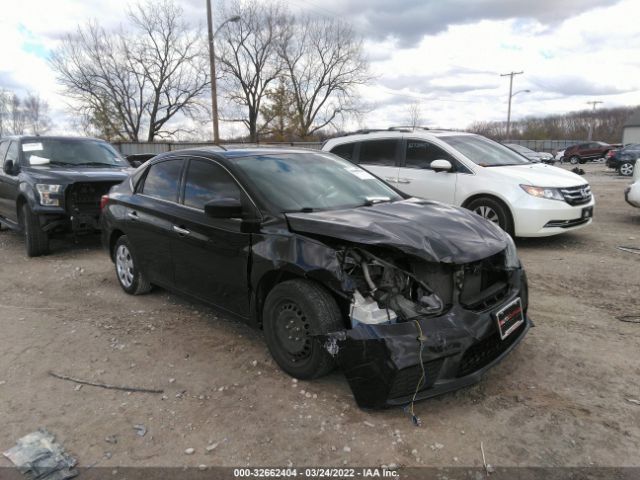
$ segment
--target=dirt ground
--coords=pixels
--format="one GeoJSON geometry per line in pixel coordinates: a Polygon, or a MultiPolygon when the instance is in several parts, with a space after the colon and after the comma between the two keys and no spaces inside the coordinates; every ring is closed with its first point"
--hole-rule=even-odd
{"type": "Polygon", "coordinates": [[[47,427],[79,461],[80,465],[121,466],[308,466],[317,465],[482,466],[481,440],[489,463],[501,466],[640,466],[640,404],[628,400],[640,400],[640,324],[620,322],[618,315],[640,315],[640,256],[615,249],[620,245],[640,246],[640,211],[624,203],[623,189],[631,180],[617,176],[599,163],[583,166],[597,199],[594,224],[583,230],[546,239],[518,240],[517,245],[529,276],[531,295],[530,314],[536,325],[520,346],[476,386],[415,405],[423,426],[415,428],[401,409],[367,412],[359,410],[340,371],[313,382],[295,382],[273,364],[260,333],[199,304],[157,289],[147,296],[132,297],[121,292],[111,263],[95,238],[86,238],[76,245],[55,241],[51,256],[26,259],[22,237],[10,231],[0,233],[0,452],[12,446],[18,438],[40,427],[47,427]],[[165,394],[129,393],[75,384],[48,376],[48,370],[93,381],[165,389],[165,394]],[[144,425],[148,433],[138,436],[133,425],[144,425]]]}

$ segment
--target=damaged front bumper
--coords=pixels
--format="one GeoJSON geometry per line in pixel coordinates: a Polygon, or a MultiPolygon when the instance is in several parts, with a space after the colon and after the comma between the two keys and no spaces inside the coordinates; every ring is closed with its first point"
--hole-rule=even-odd
{"type": "Polygon", "coordinates": [[[527,296],[526,285],[523,291],[514,291],[497,306],[479,313],[455,305],[445,314],[437,317],[419,318],[411,321],[387,325],[360,325],[353,329],[327,334],[326,344],[329,351],[335,355],[339,364],[344,372],[358,405],[362,408],[379,408],[406,404],[415,399],[425,399],[477,383],[486,371],[505,357],[524,337],[532,324],[525,312],[523,324],[502,340],[499,334],[495,313],[519,296],[527,296]],[[420,358],[424,367],[424,377],[420,362],[420,358]]]}

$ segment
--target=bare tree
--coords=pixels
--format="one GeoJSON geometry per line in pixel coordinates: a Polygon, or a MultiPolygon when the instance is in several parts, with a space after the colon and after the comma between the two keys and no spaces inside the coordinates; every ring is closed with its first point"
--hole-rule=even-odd
{"type": "Polygon", "coordinates": [[[366,83],[370,78],[368,71],[368,62],[363,53],[362,42],[347,23],[337,19],[305,17],[287,23],[287,31],[279,45],[279,53],[285,65],[296,110],[298,135],[303,138],[313,134],[324,127],[331,124],[336,118],[359,110],[356,93],[357,87],[366,83]]]}
{"type": "Polygon", "coordinates": [[[23,106],[25,121],[31,131],[35,136],[46,132],[50,127],[50,119],[48,114],[49,110],[49,106],[47,102],[41,98],[39,94],[29,93],[23,102],[23,106]]]}
{"type": "Polygon", "coordinates": [[[11,132],[15,135],[21,135],[24,133],[25,125],[25,117],[22,102],[18,96],[15,93],[10,96],[9,103],[9,108],[10,126],[11,132]]]}
{"type": "Polygon", "coordinates": [[[0,138],[4,136],[7,131],[7,125],[9,109],[9,92],[3,89],[0,89],[0,138]]]}
{"type": "Polygon", "coordinates": [[[276,51],[276,47],[282,35],[283,23],[287,19],[279,3],[258,3],[254,0],[244,2],[236,1],[231,7],[223,12],[222,18],[239,16],[240,20],[226,25],[220,32],[220,40],[217,45],[217,59],[222,75],[222,87],[231,101],[247,112],[239,118],[231,119],[244,123],[249,131],[250,141],[256,142],[260,128],[258,124],[262,104],[269,91],[270,86],[281,76],[283,68],[276,51]]]}
{"type": "Polygon", "coordinates": [[[94,22],[80,26],[75,34],[66,36],[61,45],[52,55],[51,64],[67,94],[78,103],[80,110],[105,137],[112,139],[126,139],[138,141],[147,130],[146,139],[152,142],[156,137],[170,135],[180,129],[167,129],[167,123],[179,113],[190,116],[200,107],[200,96],[208,89],[209,82],[206,65],[205,44],[199,31],[191,29],[182,19],[183,11],[170,0],[155,2],[148,0],[135,6],[128,16],[128,30],[122,27],[114,32],[109,32],[94,22]]]}
{"type": "Polygon", "coordinates": [[[414,128],[419,127],[422,121],[421,112],[421,103],[417,101],[410,104],[408,110],[408,125],[414,128]]]}

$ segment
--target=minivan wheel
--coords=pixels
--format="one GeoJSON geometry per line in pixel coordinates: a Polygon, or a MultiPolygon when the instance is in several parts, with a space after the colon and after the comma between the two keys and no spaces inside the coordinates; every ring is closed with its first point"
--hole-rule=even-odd
{"type": "Polygon", "coordinates": [[[619,170],[618,170],[620,175],[625,176],[631,176],[633,173],[634,169],[634,165],[630,162],[625,162],[620,165],[619,170]]]}
{"type": "Polygon", "coordinates": [[[335,368],[335,360],[324,347],[322,342],[316,335],[344,329],[341,312],[334,298],[322,286],[306,280],[299,279],[286,281],[275,286],[267,296],[263,312],[263,328],[267,345],[272,356],[278,365],[288,374],[299,379],[311,379],[325,375],[335,368]]]}
{"type": "Polygon", "coordinates": [[[580,157],[576,156],[572,156],[571,158],[570,156],[570,162],[572,165],[576,165],[576,164],[580,163],[580,157]]]}
{"type": "Polygon", "coordinates": [[[466,208],[497,225],[512,236],[514,233],[513,221],[507,208],[502,202],[489,197],[482,197],[474,200],[467,205],[466,208]]]}
{"type": "Polygon", "coordinates": [[[138,295],[146,293],[150,291],[152,287],[140,270],[133,253],[130,244],[126,235],[122,235],[117,241],[113,253],[117,278],[122,288],[127,294],[138,295]]]}
{"type": "Polygon", "coordinates": [[[29,257],[36,257],[47,254],[49,251],[49,241],[48,234],[41,228],[39,217],[31,211],[31,210],[26,202],[22,207],[21,212],[21,221],[24,232],[26,252],[29,257]]]}

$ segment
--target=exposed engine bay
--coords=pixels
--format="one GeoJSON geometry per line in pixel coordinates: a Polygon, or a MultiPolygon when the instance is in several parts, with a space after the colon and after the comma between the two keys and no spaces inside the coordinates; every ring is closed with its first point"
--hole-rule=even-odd
{"type": "Polygon", "coordinates": [[[471,310],[480,311],[490,307],[505,297],[508,289],[507,270],[503,254],[495,255],[484,260],[463,265],[432,263],[416,259],[409,263],[406,255],[387,253],[376,255],[360,248],[351,248],[344,251],[342,261],[344,273],[352,280],[354,289],[350,312],[351,324],[352,328],[362,324],[389,324],[409,321],[419,317],[439,316],[448,311],[454,303],[459,303],[471,310]]]}

